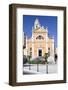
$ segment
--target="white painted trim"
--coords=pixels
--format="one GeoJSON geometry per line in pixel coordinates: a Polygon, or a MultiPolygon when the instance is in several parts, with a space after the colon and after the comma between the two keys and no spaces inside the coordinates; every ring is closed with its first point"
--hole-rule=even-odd
{"type": "Polygon", "coordinates": [[[32,58],[34,58],[34,40],[33,31],[32,34],[32,58]]]}
{"type": "Polygon", "coordinates": [[[47,32],[45,39],[46,39],[45,44],[46,42],[46,53],[48,53],[48,34],[47,32]]]}
{"type": "Polygon", "coordinates": [[[54,38],[52,41],[52,54],[54,57],[54,38]]]}
{"type": "Polygon", "coordinates": [[[26,56],[28,55],[27,51],[28,52],[27,40],[27,35],[26,38],[26,56]]]}

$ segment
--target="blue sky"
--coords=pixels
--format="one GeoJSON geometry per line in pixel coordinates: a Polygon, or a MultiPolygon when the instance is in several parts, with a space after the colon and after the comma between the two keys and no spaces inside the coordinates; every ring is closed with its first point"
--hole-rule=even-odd
{"type": "Polygon", "coordinates": [[[32,33],[32,26],[34,26],[34,22],[36,18],[38,19],[42,27],[43,25],[45,29],[47,26],[48,28],[48,33],[49,37],[54,36],[55,43],[55,47],[57,47],[57,16],[39,16],[35,15],[37,16],[33,15],[35,16],[31,15],[23,15],[23,30],[28,37],[31,37],[32,33]]]}

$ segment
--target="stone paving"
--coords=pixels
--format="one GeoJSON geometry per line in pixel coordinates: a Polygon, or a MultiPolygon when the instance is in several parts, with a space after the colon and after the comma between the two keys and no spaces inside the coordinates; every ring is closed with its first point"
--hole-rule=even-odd
{"type": "Polygon", "coordinates": [[[47,64],[49,65],[44,64],[40,64],[36,65],[38,64],[34,64],[28,65],[30,64],[25,64],[24,67],[24,71],[23,69],[25,75],[26,74],[50,74],[57,73],[57,64],[47,64]]]}

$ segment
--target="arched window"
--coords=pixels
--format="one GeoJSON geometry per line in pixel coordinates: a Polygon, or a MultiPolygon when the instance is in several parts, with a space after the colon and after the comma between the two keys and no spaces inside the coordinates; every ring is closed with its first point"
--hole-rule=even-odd
{"type": "Polygon", "coordinates": [[[44,39],[43,36],[40,35],[35,38],[37,39],[44,39]]]}

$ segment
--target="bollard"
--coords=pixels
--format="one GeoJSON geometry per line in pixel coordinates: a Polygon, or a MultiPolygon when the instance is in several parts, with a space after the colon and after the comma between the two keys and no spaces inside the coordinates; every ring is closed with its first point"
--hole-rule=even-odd
{"type": "Polygon", "coordinates": [[[37,64],[37,72],[39,72],[39,64],[37,64]]]}
{"type": "Polygon", "coordinates": [[[31,70],[31,65],[29,63],[29,70],[31,70]]]}
{"type": "Polygon", "coordinates": [[[48,75],[48,64],[46,64],[46,72],[48,75]]]}

